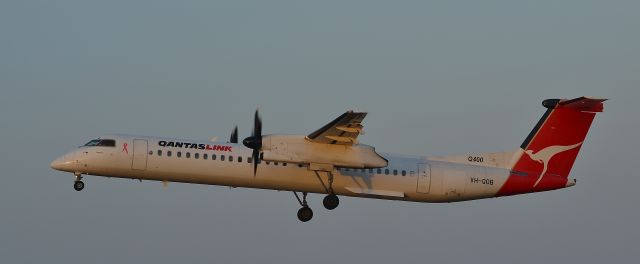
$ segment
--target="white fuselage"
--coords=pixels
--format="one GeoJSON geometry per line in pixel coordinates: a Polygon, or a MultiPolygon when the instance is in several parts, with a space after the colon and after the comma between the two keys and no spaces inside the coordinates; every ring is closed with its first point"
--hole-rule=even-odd
{"type": "MultiPolygon", "coordinates": [[[[261,161],[254,176],[253,164],[249,162],[252,151],[240,144],[125,135],[110,135],[102,138],[110,138],[116,141],[115,146],[83,146],[61,157],[52,163],[53,168],[78,174],[160,181],[189,183],[316,193],[327,193],[328,173],[312,171],[308,165],[261,161]],[[167,142],[189,142],[181,147],[167,146],[167,142]]],[[[332,171],[334,178],[333,189],[336,195],[422,202],[449,202],[494,197],[510,175],[508,169],[433,160],[426,157],[389,154],[381,154],[388,162],[388,167],[371,169],[336,168],[332,171]]]]}

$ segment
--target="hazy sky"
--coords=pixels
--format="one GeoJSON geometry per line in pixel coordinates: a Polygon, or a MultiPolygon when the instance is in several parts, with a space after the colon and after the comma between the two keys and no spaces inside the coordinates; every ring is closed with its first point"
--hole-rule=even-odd
{"type": "Polygon", "coordinates": [[[0,0],[0,162],[0,263],[515,263],[591,263],[636,261],[640,255],[638,148],[640,81],[640,1],[251,1],[48,1],[0,0]],[[349,108],[369,112],[362,141],[386,152],[432,155],[457,154],[469,151],[503,151],[518,147],[545,109],[539,104],[545,98],[571,98],[586,95],[610,98],[605,112],[597,117],[571,174],[579,183],[572,188],[545,193],[450,204],[427,204],[351,198],[343,198],[339,208],[329,212],[322,208],[320,195],[309,196],[315,219],[303,224],[294,217],[299,206],[291,193],[172,183],[165,190],[160,183],[86,176],[84,192],[74,192],[72,175],[49,169],[51,160],[92,138],[111,132],[205,139],[215,136],[226,138],[234,125],[239,124],[241,137],[249,135],[254,108],[261,106],[265,133],[310,133],[349,108]]]}

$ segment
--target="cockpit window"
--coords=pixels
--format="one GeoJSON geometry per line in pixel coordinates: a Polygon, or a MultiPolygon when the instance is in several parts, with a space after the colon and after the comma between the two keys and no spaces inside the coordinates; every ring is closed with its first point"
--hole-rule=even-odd
{"type": "Polygon", "coordinates": [[[97,146],[114,147],[116,146],[115,140],[109,139],[101,139],[97,146]]]}
{"type": "Polygon", "coordinates": [[[96,146],[111,147],[115,147],[116,143],[115,140],[111,139],[94,139],[85,144],[84,146],[96,146]]]}
{"type": "Polygon", "coordinates": [[[88,142],[85,144],[83,145],[86,146],[96,146],[100,141],[100,139],[95,139],[93,140],[92,140],[88,142]]]}

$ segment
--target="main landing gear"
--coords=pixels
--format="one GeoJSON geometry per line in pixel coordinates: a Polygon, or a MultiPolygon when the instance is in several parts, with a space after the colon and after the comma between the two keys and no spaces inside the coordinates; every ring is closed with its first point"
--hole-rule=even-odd
{"type": "Polygon", "coordinates": [[[337,208],[339,204],[339,200],[338,196],[334,193],[334,191],[332,187],[334,178],[334,177],[332,173],[333,172],[327,171],[328,179],[328,184],[326,185],[320,176],[318,172],[319,171],[315,171],[315,174],[325,190],[327,194],[328,195],[323,198],[323,204],[326,209],[331,210],[337,208]]]}
{"type": "MultiPolygon", "coordinates": [[[[325,190],[327,194],[323,199],[323,204],[326,209],[332,210],[338,207],[339,203],[339,198],[334,192],[332,187],[333,181],[333,175],[331,172],[327,172],[328,176],[328,184],[325,184],[317,170],[315,172],[320,182],[325,190]]],[[[306,199],[307,197],[307,192],[302,192],[302,200],[297,192],[293,191],[294,194],[301,207],[298,211],[297,214],[298,219],[303,222],[307,222],[311,220],[313,216],[313,210],[309,207],[306,199]]]]}
{"type": "MultiPolygon", "coordinates": [[[[306,199],[307,197],[307,192],[302,192],[302,200],[297,192],[293,191],[294,194],[301,207],[298,211],[297,214],[298,219],[303,222],[309,222],[313,217],[313,210],[309,206],[306,199]]],[[[333,210],[337,207],[339,203],[339,199],[337,195],[332,193],[324,197],[323,202],[324,207],[329,210],[333,210]]]]}
{"type": "Polygon", "coordinates": [[[329,194],[323,198],[323,204],[326,209],[331,210],[332,210],[338,207],[339,203],[339,199],[338,196],[332,193],[329,194]]]}
{"type": "Polygon", "coordinates": [[[303,222],[307,222],[312,219],[313,216],[313,212],[308,205],[307,200],[306,202],[307,193],[303,191],[303,197],[301,200],[296,191],[293,192],[296,198],[302,207],[298,210],[297,215],[298,219],[303,222]]]}
{"type": "Polygon", "coordinates": [[[76,178],[74,182],[74,189],[77,191],[82,191],[84,188],[85,184],[81,181],[82,177],[82,175],[80,174],[75,174],[76,178]]]}

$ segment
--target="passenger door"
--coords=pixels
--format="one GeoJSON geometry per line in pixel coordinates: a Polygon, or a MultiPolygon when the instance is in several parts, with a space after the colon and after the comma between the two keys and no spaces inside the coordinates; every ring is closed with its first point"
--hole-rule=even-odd
{"type": "Polygon", "coordinates": [[[428,194],[430,190],[431,181],[431,177],[430,166],[427,164],[418,164],[418,171],[417,188],[417,192],[419,193],[428,194]]]}
{"type": "Polygon", "coordinates": [[[132,169],[135,170],[146,170],[147,166],[147,158],[148,144],[146,140],[136,139],[134,139],[133,144],[133,150],[132,169]]]}

